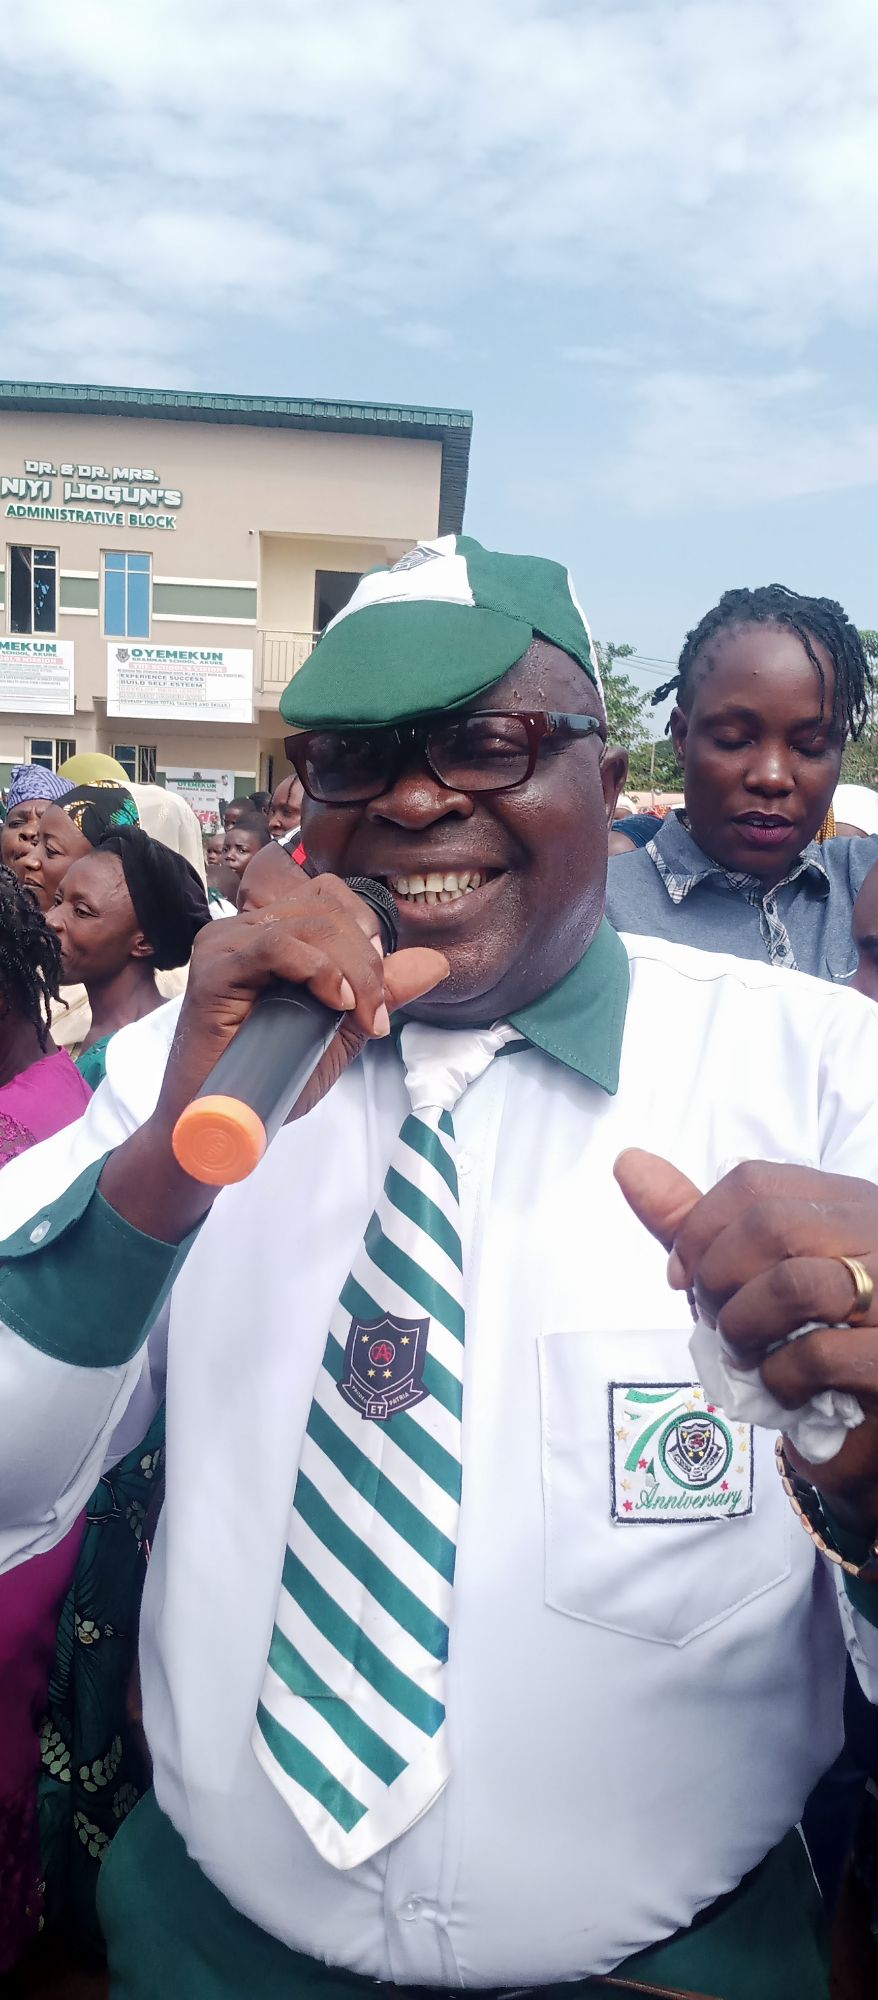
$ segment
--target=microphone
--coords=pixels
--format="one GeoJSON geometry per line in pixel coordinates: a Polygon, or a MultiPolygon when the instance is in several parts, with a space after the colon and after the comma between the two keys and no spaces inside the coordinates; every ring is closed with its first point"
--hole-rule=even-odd
{"type": "MultiPolygon", "coordinates": [[[[194,1098],[178,1118],[172,1136],[173,1153],[179,1164],[191,1177],[207,1185],[222,1186],[235,1183],[251,1174],[302,1092],[346,1014],[327,1007],[302,986],[279,981],[262,993],[194,1098]]],[[[383,884],[370,878],[350,877],[346,883],[379,916],[385,956],[395,951],[398,939],[398,910],[393,896],[383,884]]]]}

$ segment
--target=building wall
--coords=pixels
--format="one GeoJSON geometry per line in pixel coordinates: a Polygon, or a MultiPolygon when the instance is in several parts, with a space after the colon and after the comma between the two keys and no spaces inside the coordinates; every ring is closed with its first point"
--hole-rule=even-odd
{"type": "Polygon", "coordinates": [[[375,540],[346,540],[342,538],[298,536],[261,533],[260,538],[259,600],[261,627],[270,630],[285,630],[295,633],[311,633],[314,621],[315,575],[318,570],[363,571],[385,561],[392,562],[412,544],[407,538],[375,540]]]}
{"type": "MultiPolygon", "coordinates": [[[[8,582],[8,546],[15,543],[58,549],[60,574],[57,637],[74,642],[76,713],[71,716],[0,713],[0,784],[31,738],[75,738],[78,749],[109,748],[113,741],[156,744],[159,767],[187,764],[261,777],[266,757],[281,755],[277,701],[284,681],[308,649],[285,644],[284,636],[312,633],[316,569],[362,571],[394,559],[416,540],[437,533],[442,446],[428,441],[165,419],[0,412],[0,478],[50,481],[52,493],[0,494],[0,569],[8,582]],[[109,550],[134,550],[152,556],[152,644],[173,647],[248,648],[255,654],[254,723],[235,726],[106,716],[107,652],[101,601],[102,555],[109,550]],[[181,503],[145,508],[66,491],[61,465],[105,468],[111,484],[115,468],[156,472],[161,490],[182,496],[181,503]],[[45,504],[110,515],[110,522],[66,522],[19,518],[12,508],[45,504]],[[27,463],[55,468],[52,474],[25,473],[27,463]]],[[[8,587],[0,601],[0,633],[9,634],[8,587]]]]}

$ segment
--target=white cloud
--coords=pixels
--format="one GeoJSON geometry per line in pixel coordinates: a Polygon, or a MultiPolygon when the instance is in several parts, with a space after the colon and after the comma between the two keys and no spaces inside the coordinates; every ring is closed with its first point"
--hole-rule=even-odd
{"type": "Polygon", "coordinates": [[[625,347],[606,344],[580,342],[560,346],[557,351],[558,359],[573,366],[601,370],[609,368],[630,368],[632,364],[632,352],[625,347]]]}
{"type": "Polygon", "coordinates": [[[666,371],[643,377],[631,385],[631,417],[622,445],[594,469],[594,486],[634,514],[659,515],[699,508],[743,508],[878,484],[878,420],[832,397],[818,398],[819,381],[809,370],[796,369],[759,378],[722,376],[666,371]]]}
{"type": "Polygon", "coordinates": [[[391,329],[394,338],[403,344],[422,351],[445,349],[449,344],[449,335],[447,329],[439,325],[423,320],[407,321],[403,320],[393,325],[391,329]]]}
{"type": "MultiPolygon", "coordinates": [[[[795,351],[825,327],[871,327],[878,318],[878,262],[871,253],[878,184],[878,10],[867,0],[635,0],[560,6],[545,0],[459,0],[319,0],[155,0],[140,10],[106,0],[28,0],[5,44],[0,236],[10,357],[34,353],[27,372],[188,373],[217,312],[245,324],[264,318],[286,327],[365,314],[411,346],[436,346],[456,307],[475,295],[579,296],[582,325],[595,298],[609,319],[617,293],[654,324],[685,319],[719,337],[795,351]],[[39,316],[20,309],[35,270],[52,285],[56,311],[39,316]]],[[[587,342],[570,339],[565,358],[590,360],[587,342]]],[[[606,361],[619,326],[595,341],[606,361]]]]}

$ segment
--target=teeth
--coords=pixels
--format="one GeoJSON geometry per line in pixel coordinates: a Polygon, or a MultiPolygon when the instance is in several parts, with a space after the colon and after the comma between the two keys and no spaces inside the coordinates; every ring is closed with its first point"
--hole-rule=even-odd
{"type": "Polygon", "coordinates": [[[481,871],[462,870],[452,872],[403,875],[388,878],[390,886],[396,898],[424,901],[429,905],[450,903],[482,886],[486,878],[481,871]]]}

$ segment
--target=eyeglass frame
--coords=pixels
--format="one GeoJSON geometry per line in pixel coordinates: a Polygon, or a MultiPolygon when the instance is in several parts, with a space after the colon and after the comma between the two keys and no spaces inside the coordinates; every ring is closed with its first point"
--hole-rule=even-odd
{"type": "Polygon", "coordinates": [[[315,803],[342,808],[365,804],[385,794],[399,778],[408,752],[417,750],[432,775],[443,788],[453,792],[466,789],[444,780],[431,758],[427,741],[431,730],[454,720],[464,721],[494,716],[523,723],[526,729],[528,757],[527,768],[521,777],[500,785],[479,787],[471,796],[498,795],[526,784],[533,774],[543,742],[563,729],[571,737],[586,737],[600,733],[602,725],[598,717],[558,711],[469,710],[459,714],[450,709],[392,724],[352,725],[345,731],[339,725],[329,724],[288,735],[284,740],[285,753],[308,797],[315,803]],[[381,790],[369,792],[361,798],[338,800],[317,797],[310,788],[302,766],[306,760],[308,742],[315,737],[333,732],[340,734],[377,734],[396,739],[396,755],[390,757],[381,790]]]}

